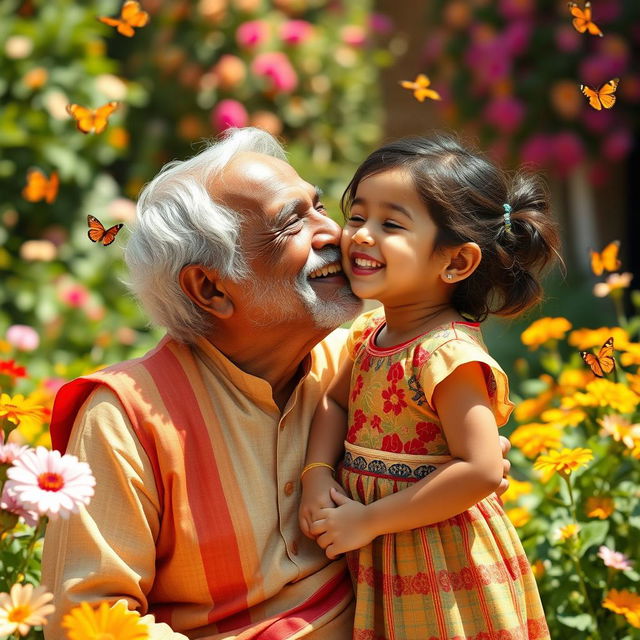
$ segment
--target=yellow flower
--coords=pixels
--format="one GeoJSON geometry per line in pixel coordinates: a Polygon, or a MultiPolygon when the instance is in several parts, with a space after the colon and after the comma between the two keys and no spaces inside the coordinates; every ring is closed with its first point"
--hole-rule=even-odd
{"type": "Polygon", "coordinates": [[[518,422],[525,422],[537,418],[550,404],[554,394],[553,391],[546,391],[535,397],[526,399],[519,403],[515,410],[515,417],[518,422]]]}
{"type": "Polygon", "coordinates": [[[98,608],[93,609],[87,602],[83,602],[63,617],[62,626],[67,629],[67,640],[102,640],[107,638],[111,640],[147,640],[149,636],[148,626],[142,622],[137,612],[128,610],[125,601],[119,601],[111,607],[107,602],[101,602],[98,608]]]}
{"type": "Polygon", "coordinates": [[[565,541],[569,539],[577,537],[580,529],[579,525],[575,523],[571,523],[559,528],[557,532],[558,539],[561,541],[565,541]]]}
{"type": "Polygon", "coordinates": [[[597,518],[603,520],[609,517],[614,512],[614,503],[613,499],[607,496],[592,496],[587,499],[586,506],[586,515],[591,518],[597,518]]]}
{"type": "Polygon", "coordinates": [[[638,440],[640,440],[640,424],[631,424],[628,418],[621,415],[614,414],[610,414],[605,416],[599,421],[602,427],[600,434],[611,436],[614,441],[623,443],[628,448],[633,448],[638,440]]]}
{"type": "Polygon", "coordinates": [[[636,373],[637,374],[627,374],[627,380],[632,391],[640,396],[640,374],[636,373]]]}
{"type": "Polygon", "coordinates": [[[46,408],[40,405],[31,397],[25,398],[23,394],[18,394],[12,397],[3,392],[0,396],[0,418],[4,417],[10,422],[28,431],[33,430],[40,429],[46,420],[46,408]]]}
{"type": "Polygon", "coordinates": [[[613,337],[616,349],[624,349],[629,341],[629,335],[626,331],[619,327],[602,327],[597,329],[580,329],[572,331],[569,335],[568,340],[569,345],[573,346],[580,351],[591,349],[596,347],[600,348],[609,337],[613,337]]]}
{"type": "Polygon", "coordinates": [[[522,450],[523,454],[527,457],[532,458],[547,450],[559,448],[561,445],[561,433],[559,429],[554,426],[540,423],[531,423],[519,427],[511,434],[510,439],[512,445],[522,450]]]}
{"type": "Polygon", "coordinates": [[[619,614],[624,615],[629,623],[635,627],[640,628],[640,596],[627,590],[621,590],[611,589],[606,595],[602,603],[603,607],[619,614]]]}
{"type": "Polygon", "coordinates": [[[542,472],[542,479],[545,483],[555,472],[566,477],[571,473],[581,467],[586,465],[589,461],[593,459],[593,454],[590,449],[582,448],[569,449],[564,447],[561,451],[550,451],[548,454],[539,456],[535,462],[533,468],[542,472]]]}
{"type": "Polygon", "coordinates": [[[618,347],[622,352],[619,357],[620,363],[624,366],[629,366],[640,365],[640,343],[629,343],[622,348],[618,347]]]}
{"type": "Polygon", "coordinates": [[[521,335],[521,341],[533,351],[550,340],[558,340],[563,339],[572,326],[570,322],[566,319],[561,317],[555,318],[547,317],[534,321],[521,335]]]}
{"type": "Polygon", "coordinates": [[[531,566],[532,571],[536,579],[540,579],[545,573],[545,568],[544,564],[542,560],[538,559],[531,566]]]}
{"type": "MultiPolygon", "coordinates": [[[[569,400],[573,400],[578,406],[597,407],[609,407],[619,412],[624,414],[633,412],[636,407],[640,402],[640,397],[625,385],[619,383],[615,383],[605,379],[597,379],[588,384],[585,393],[579,392],[575,393],[569,400]]],[[[567,406],[563,400],[563,406],[567,406]]]]}
{"type": "Polygon", "coordinates": [[[520,481],[514,478],[509,478],[509,487],[501,496],[503,502],[514,502],[521,496],[531,494],[533,487],[532,483],[525,481],[520,481]]]}
{"type": "Polygon", "coordinates": [[[615,291],[621,289],[629,287],[630,284],[633,278],[633,274],[629,272],[622,273],[612,273],[607,277],[605,282],[599,282],[594,286],[593,293],[596,297],[605,297],[615,291]]]}
{"type": "Polygon", "coordinates": [[[560,428],[567,426],[576,426],[584,421],[587,416],[583,410],[578,408],[571,409],[555,408],[546,410],[542,413],[541,418],[544,422],[560,428]]]}
{"type": "Polygon", "coordinates": [[[514,526],[517,528],[524,526],[531,518],[531,514],[526,508],[522,507],[514,507],[514,508],[506,510],[506,514],[509,518],[514,526]]]}
{"type": "Polygon", "coordinates": [[[584,388],[587,384],[593,380],[593,376],[590,370],[587,367],[579,369],[567,369],[562,371],[558,379],[558,392],[561,395],[565,395],[584,388]]]}
{"type": "Polygon", "coordinates": [[[23,636],[27,634],[32,626],[46,624],[46,617],[56,609],[52,604],[48,604],[53,598],[53,594],[46,591],[45,587],[41,586],[35,587],[30,584],[22,584],[16,583],[11,588],[9,593],[0,593],[0,636],[7,636],[16,632],[23,636]]]}

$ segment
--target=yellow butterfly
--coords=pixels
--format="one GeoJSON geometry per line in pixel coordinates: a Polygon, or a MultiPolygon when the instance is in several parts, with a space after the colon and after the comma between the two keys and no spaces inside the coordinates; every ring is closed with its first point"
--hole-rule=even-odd
{"type": "Polygon", "coordinates": [[[140,28],[146,25],[149,20],[149,14],[141,9],[139,2],[132,0],[127,0],[122,6],[120,18],[99,17],[98,19],[105,24],[115,27],[120,34],[131,38],[135,33],[134,27],[140,28]]]}
{"type": "Polygon", "coordinates": [[[592,20],[591,3],[586,1],[584,10],[580,9],[576,2],[569,2],[568,4],[570,12],[573,17],[572,23],[575,29],[580,33],[587,31],[592,35],[603,36],[603,32],[601,30],[592,20]]]}
{"type": "Polygon", "coordinates": [[[413,90],[414,96],[418,101],[422,102],[427,98],[435,100],[441,100],[440,94],[436,91],[432,89],[429,89],[431,82],[427,76],[423,74],[419,74],[413,82],[409,81],[401,81],[400,83],[403,88],[413,90]]]}
{"type": "Polygon", "coordinates": [[[608,109],[612,108],[616,101],[615,92],[619,83],[619,78],[614,78],[597,89],[581,84],[580,87],[581,92],[588,98],[590,106],[597,110],[601,110],[603,108],[608,109]]]}
{"type": "Polygon", "coordinates": [[[600,252],[590,250],[591,268],[595,276],[600,276],[604,271],[613,272],[618,271],[621,265],[621,262],[618,257],[620,242],[616,240],[610,243],[600,252]]]}
{"type": "Polygon", "coordinates": [[[118,107],[120,103],[112,101],[96,109],[92,109],[76,104],[70,104],[66,106],[67,112],[75,119],[77,128],[83,133],[87,134],[93,132],[97,134],[101,133],[107,126],[109,117],[118,107]]]}
{"type": "Polygon", "coordinates": [[[54,171],[48,179],[40,169],[30,169],[27,174],[27,183],[22,192],[23,197],[30,202],[37,202],[44,199],[48,203],[54,202],[57,196],[59,185],[58,173],[54,171]]]}

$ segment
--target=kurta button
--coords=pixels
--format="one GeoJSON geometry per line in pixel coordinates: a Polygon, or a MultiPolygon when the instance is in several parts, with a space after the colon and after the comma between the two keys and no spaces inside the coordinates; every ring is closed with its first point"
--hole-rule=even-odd
{"type": "Polygon", "coordinates": [[[294,490],[294,483],[290,481],[284,485],[284,492],[286,496],[291,496],[294,490]]]}
{"type": "Polygon", "coordinates": [[[298,555],[298,550],[299,552],[298,546],[296,541],[293,541],[291,544],[291,551],[293,555],[298,555]]]}

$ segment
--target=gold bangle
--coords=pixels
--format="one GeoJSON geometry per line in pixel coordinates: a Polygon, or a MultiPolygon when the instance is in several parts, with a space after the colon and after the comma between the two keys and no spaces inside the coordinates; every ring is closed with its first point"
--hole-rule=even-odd
{"type": "Polygon", "coordinates": [[[325,467],[331,469],[332,473],[335,473],[335,470],[333,466],[327,463],[323,462],[314,462],[306,465],[303,469],[300,475],[300,481],[305,473],[310,470],[314,468],[321,467],[325,467]]]}

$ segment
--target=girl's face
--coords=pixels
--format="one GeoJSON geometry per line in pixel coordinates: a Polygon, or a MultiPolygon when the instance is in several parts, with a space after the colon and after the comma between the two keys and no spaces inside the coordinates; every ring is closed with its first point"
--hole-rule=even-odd
{"type": "Polygon", "coordinates": [[[368,176],[360,182],[343,230],[341,241],[343,268],[350,282],[353,292],[360,298],[377,300],[387,306],[440,302],[442,275],[448,264],[447,256],[439,250],[434,251],[437,228],[414,186],[411,177],[405,170],[397,168],[368,176]]]}

